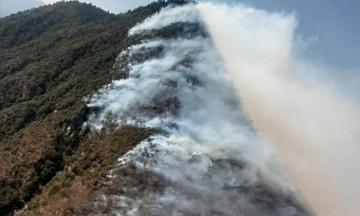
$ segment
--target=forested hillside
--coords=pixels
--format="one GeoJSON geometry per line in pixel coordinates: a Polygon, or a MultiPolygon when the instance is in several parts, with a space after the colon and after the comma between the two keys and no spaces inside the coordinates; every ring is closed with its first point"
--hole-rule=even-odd
{"type": "MultiPolygon", "coordinates": [[[[18,215],[64,215],[81,214],[81,204],[86,202],[101,189],[101,181],[118,157],[155,132],[147,129],[132,127],[112,128],[110,124],[105,131],[90,134],[83,124],[91,111],[85,104],[83,98],[94,93],[104,85],[109,83],[115,75],[112,71],[117,55],[131,45],[138,43],[144,38],[137,36],[127,37],[128,30],[136,24],[170,4],[185,4],[187,0],[174,0],[170,1],[159,1],[119,15],[113,15],[91,5],[75,1],[61,2],[20,13],[0,19],[0,215],[14,215],[16,210],[18,215]]],[[[174,32],[171,27],[157,34],[170,35],[174,32]]]]}

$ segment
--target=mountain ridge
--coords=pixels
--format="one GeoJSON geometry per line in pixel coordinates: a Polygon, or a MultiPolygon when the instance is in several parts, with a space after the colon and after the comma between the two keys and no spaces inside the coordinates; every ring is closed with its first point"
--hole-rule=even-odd
{"type": "Polygon", "coordinates": [[[277,177],[266,152],[262,151],[257,135],[228,77],[226,68],[198,7],[189,0],[161,0],[118,15],[113,15],[91,5],[77,2],[61,2],[25,12],[0,20],[0,107],[0,215],[9,215],[134,215],[263,215],[306,216],[311,215],[292,190],[277,177]]]}
{"type": "MultiPolygon", "coordinates": [[[[28,210],[22,214],[31,215],[31,209],[45,209],[43,215],[50,214],[45,206],[60,199],[70,200],[76,193],[73,185],[94,191],[93,184],[97,184],[120,155],[125,153],[132,146],[149,136],[152,132],[146,129],[128,127],[117,129],[112,129],[113,133],[101,132],[89,138],[83,125],[90,111],[82,100],[86,96],[93,94],[102,86],[110,82],[114,76],[111,72],[117,55],[131,45],[140,41],[141,37],[127,37],[128,31],[132,26],[171,4],[184,4],[189,1],[158,1],[119,15],[109,14],[91,5],[77,2],[60,2],[0,19],[0,124],[0,214],[5,215],[13,215],[16,209],[21,209],[26,205],[28,210]],[[124,146],[116,144],[122,140],[128,140],[124,146]],[[101,149],[94,143],[102,143],[101,149]],[[98,155],[90,152],[103,152],[98,155]],[[97,161],[92,157],[104,159],[97,161]],[[78,185],[81,178],[83,183],[78,185]]],[[[69,213],[78,206],[70,205],[62,210],[69,213]]]]}

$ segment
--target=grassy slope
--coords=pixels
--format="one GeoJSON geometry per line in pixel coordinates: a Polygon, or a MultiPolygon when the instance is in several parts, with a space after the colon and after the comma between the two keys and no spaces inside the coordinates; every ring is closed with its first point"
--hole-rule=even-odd
{"type": "Polygon", "coordinates": [[[149,136],[153,132],[144,129],[127,127],[91,135],[82,129],[82,124],[86,119],[89,111],[82,100],[84,96],[90,95],[113,78],[112,67],[119,52],[142,39],[137,37],[127,38],[127,32],[131,27],[170,3],[184,3],[184,1],[174,1],[167,2],[161,1],[116,16],[105,12],[93,6],[77,2],[62,2],[17,14],[0,20],[0,215],[13,215],[15,210],[26,206],[29,211],[18,214],[30,215],[38,209],[36,215],[45,215],[54,214],[48,208],[54,203],[62,203],[50,209],[61,209],[60,214],[73,214],[80,202],[97,188],[100,180],[118,157],[140,141],[149,136]]]}

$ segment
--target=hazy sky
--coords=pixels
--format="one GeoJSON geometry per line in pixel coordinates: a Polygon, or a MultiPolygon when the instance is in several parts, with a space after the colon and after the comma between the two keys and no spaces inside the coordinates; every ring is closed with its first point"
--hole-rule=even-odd
{"type": "Polygon", "coordinates": [[[17,12],[20,11],[29,9],[34,7],[38,7],[45,4],[41,1],[33,0],[0,0],[0,18],[17,12]]]}
{"type": "MultiPolygon", "coordinates": [[[[226,2],[231,4],[244,3],[268,10],[272,10],[290,12],[294,12],[297,16],[299,20],[299,25],[297,33],[306,39],[310,38],[312,42],[306,52],[306,56],[321,64],[328,65],[337,69],[345,70],[349,71],[353,70],[360,71],[360,0],[313,0],[309,1],[299,0],[211,0],[214,2],[226,2]]],[[[141,5],[145,5],[151,2],[151,0],[82,0],[80,1],[91,3],[100,7],[107,11],[117,13],[129,10],[141,5]]],[[[0,17],[22,10],[41,5],[38,0],[0,0],[0,17]]],[[[43,0],[44,3],[52,3],[57,2],[57,0],[43,0]]]]}
{"type": "MultiPolygon", "coordinates": [[[[269,10],[282,10],[295,12],[299,20],[299,25],[297,33],[303,35],[308,38],[314,38],[315,40],[309,48],[311,51],[308,56],[318,62],[345,69],[353,69],[360,70],[360,0],[314,0],[310,1],[298,0],[242,0],[246,3],[269,10]]],[[[237,2],[239,1],[233,0],[230,2],[237,2]]]]}

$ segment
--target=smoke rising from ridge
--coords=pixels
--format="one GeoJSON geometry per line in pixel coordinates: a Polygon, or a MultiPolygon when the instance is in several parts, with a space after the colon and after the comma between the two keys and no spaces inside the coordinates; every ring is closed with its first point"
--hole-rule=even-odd
{"type": "Polygon", "coordinates": [[[359,164],[359,110],[356,104],[351,102],[326,85],[318,83],[309,76],[303,78],[292,76],[293,72],[301,76],[301,70],[313,71],[317,68],[296,59],[293,54],[295,50],[293,33],[296,26],[296,19],[291,15],[267,12],[239,5],[231,9],[227,5],[200,4],[166,9],[131,29],[129,35],[144,34],[174,25],[181,29],[180,34],[173,38],[155,38],[146,40],[121,53],[117,59],[115,67],[118,73],[125,74],[123,79],[115,80],[90,99],[89,106],[101,108],[101,112],[93,115],[87,123],[96,129],[101,129],[108,121],[120,126],[127,125],[155,128],[160,132],[142,143],[119,160],[119,166],[110,174],[110,178],[120,178],[119,186],[137,192],[135,196],[115,195],[105,198],[117,203],[122,209],[113,208],[113,213],[129,215],[140,215],[147,211],[157,215],[184,215],[188,214],[209,215],[213,214],[254,216],[259,215],[290,216],[309,215],[296,199],[292,185],[287,181],[286,177],[293,181],[313,208],[321,215],[355,215],[358,210],[356,204],[359,189],[357,168],[359,164]],[[140,192],[138,187],[128,188],[125,183],[129,177],[123,176],[121,170],[133,165],[140,170],[152,172],[162,179],[163,189],[157,192],[140,192]],[[278,168],[278,162],[286,168],[288,176],[278,168]],[[276,159],[272,154],[272,146],[276,151],[276,159]],[[347,200],[346,205],[338,200],[347,200]],[[339,143],[346,146],[340,148],[339,143]],[[194,25],[198,28],[195,32],[194,25]]]}
{"type": "Polygon", "coordinates": [[[221,54],[230,73],[235,86],[246,110],[255,127],[265,139],[271,139],[278,152],[279,159],[288,172],[292,180],[319,215],[335,216],[340,215],[350,215],[354,216],[360,214],[360,172],[358,168],[360,164],[360,108],[352,99],[340,94],[331,84],[317,82],[311,74],[316,74],[318,69],[309,63],[302,62],[294,57],[294,37],[293,33],[296,26],[296,21],[293,16],[273,13],[245,7],[240,5],[234,9],[223,5],[201,4],[198,7],[221,54]]]}
{"type": "MultiPolygon", "coordinates": [[[[163,132],[143,142],[119,160],[119,167],[109,176],[122,182],[127,182],[121,171],[134,164],[138,169],[150,171],[164,179],[165,187],[162,192],[146,194],[132,198],[121,196],[108,197],[112,202],[121,203],[122,209],[120,214],[131,215],[130,213],[141,215],[150,212],[155,215],[193,214],[208,215],[216,214],[227,215],[269,215],[292,216],[305,215],[294,199],[289,185],[283,183],[276,166],[271,160],[271,155],[264,147],[247,121],[239,101],[227,77],[220,58],[210,38],[202,36],[201,30],[199,36],[189,37],[183,36],[177,39],[156,39],[131,47],[119,56],[117,62],[121,65],[139,55],[143,56],[156,50],[161,50],[158,54],[144,61],[131,63],[128,78],[115,81],[92,100],[89,107],[103,107],[103,112],[89,121],[95,129],[103,127],[103,122],[109,121],[121,125],[128,124],[156,128],[163,132]]],[[[144,30],[149,30],[148,25],[163,14],[150,18],[144,30]]],[[[139,191],[137,187],[117,185],[132,191],[139,191]]],[[[192,7],[186,7],[194,16],[199,13],[192,7]]],[[[184,24],[185,29],[190,24],[184,24]]]]}

